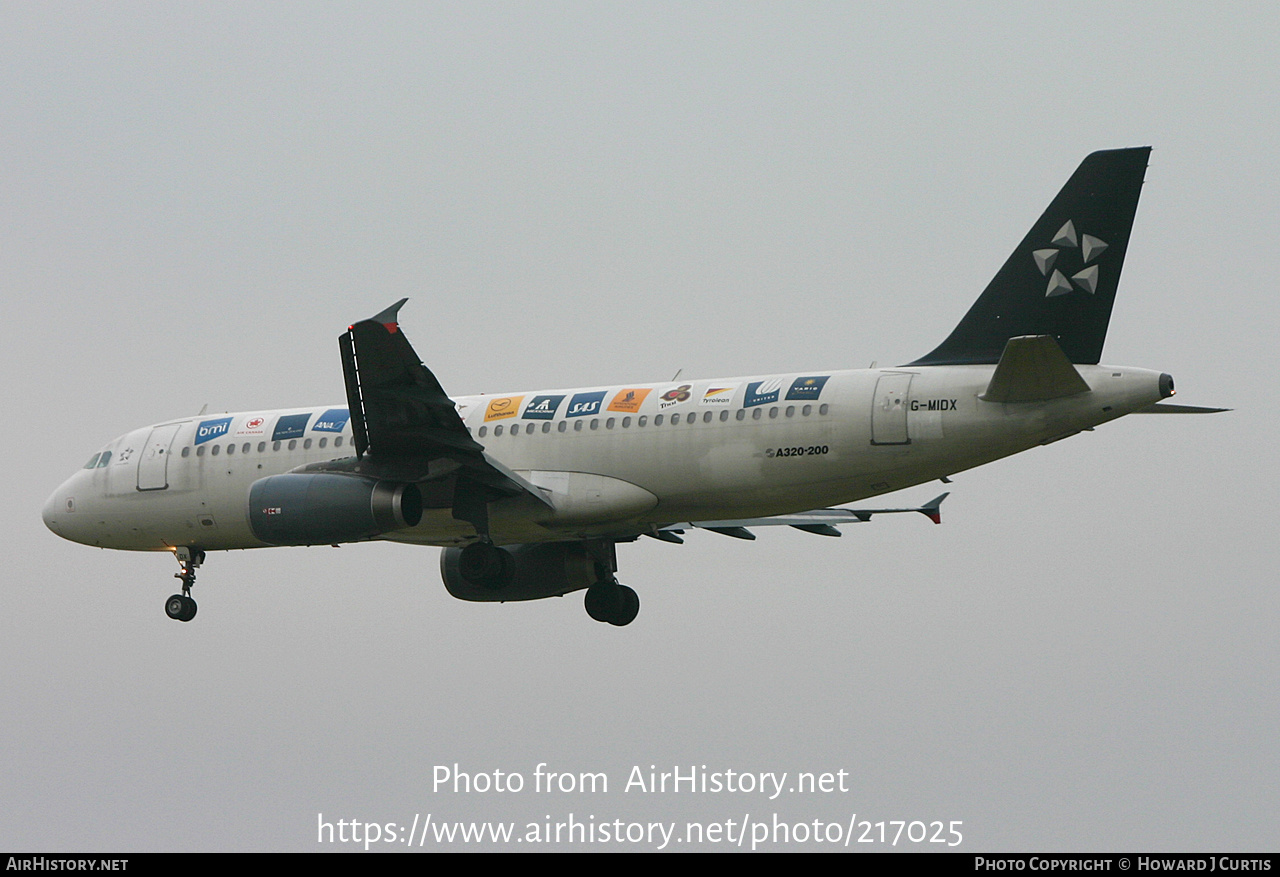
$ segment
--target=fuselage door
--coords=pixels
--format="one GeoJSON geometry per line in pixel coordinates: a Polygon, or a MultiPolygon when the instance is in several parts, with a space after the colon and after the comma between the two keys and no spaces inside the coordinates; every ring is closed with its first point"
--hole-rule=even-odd
{"type": "Polygon", "coordinates": [[[881,375],[877,383],[873,401],[872,422],[872,444],[881,445],[906,444],[910,442],[907,425],[909,389],[913,374],[892,373],[881,375]]]}
{"type": "Polygon", "coordinates": [[[157,427],[152,430],[139,459],[137,477],[137,490],[160,490],[168,487],[167,476],[167,464],[173,439],[182,424],[171,424],[157,427]]]}

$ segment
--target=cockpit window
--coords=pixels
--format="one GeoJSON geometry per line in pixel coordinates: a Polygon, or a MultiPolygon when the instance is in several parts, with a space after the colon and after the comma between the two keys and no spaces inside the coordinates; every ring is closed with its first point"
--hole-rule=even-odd
{"type": "Polygon", "coordinates": [[[100,453],[94,455],[85,465],[83,468],[88,469],[92,469],[96,467],[100,458],[101,454],[100,453]]]}
{"type": "Polygon", "coordinates": [[[103,451],[100,456],[97,464],[97,468],[102,468],[108,465],[112,457],[112,452],[108,451],[103,451]]]}

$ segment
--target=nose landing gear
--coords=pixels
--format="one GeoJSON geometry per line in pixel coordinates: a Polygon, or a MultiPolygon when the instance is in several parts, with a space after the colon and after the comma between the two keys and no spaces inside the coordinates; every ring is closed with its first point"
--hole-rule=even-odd
{"type": "Polygon", "coordinates": [[[197,612],[197,604],[189,595],[196,578],[195,569],[201,565],[205,557],[205,552],[199,549],[183,546],[176,549],[175,554],[181,566],[181,571],[173,575],[182,581],[182,593],[171,595],[167,600],[165,606],[166,613],[170,618],[185,622],[192,620],[197,612]]]}

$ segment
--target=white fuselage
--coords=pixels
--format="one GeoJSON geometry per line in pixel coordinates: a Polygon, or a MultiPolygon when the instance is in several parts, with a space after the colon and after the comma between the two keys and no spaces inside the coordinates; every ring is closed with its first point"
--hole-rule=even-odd
{"type": "MultiPolygon", "coordinates": [[[[494,542],[504,545],[643,531],[666,523],[769,516],[855,501],[949,475],[1069,435],[1146,407],[1162,399],[1158,371],[1085,365],[1076,367],[1091,391],[1046,402],[998,403],[981,400],[994,365],[921,367],[778,375],[462,397],[454,400],[468,430],[489,456],[539,488],[548,503],[527,496],[494,502],[490,509],[494,542]]],[[[265,547],[250,531],[248,497],[253,482],[303,466],[355,455],[346,407],[321,407],[189,417],[135,430],[113,441],[53,493],[42,512],[48,527],[63,537],[90,545],[131,550],[168,550],[184,544],[210,550],[265,547]]],[[[447,503],[430,503],[419,525],[380,538],[430,545],[459,545],[475,535],[472,525],[454,518],[447,503]]]]}

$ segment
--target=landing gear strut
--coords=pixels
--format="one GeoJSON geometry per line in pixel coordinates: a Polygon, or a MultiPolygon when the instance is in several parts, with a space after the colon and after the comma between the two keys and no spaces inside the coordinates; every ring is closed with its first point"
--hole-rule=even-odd
{"type": "Polygon", "coordinates": [[[170,618],[185,622],[192,620],[197,612],[197,604],[189,595],[196,578],[195,569],[201,565],[205,557],[205,551],[198,549],[185,546],[176,549],[175,553],[182,570],[173,577],[180,579],[182,584],[182,593],[172,595],[166,600],[165,611],[170,618]]]}
{"type": "Polygon", "coordinates": [[[587,549],[594,555],[597,581],[585,592],[584,605],[589,616],[596,621],[622,626],[628,625],[637,617],[640,605],[638,596],[634,590],[617,582],[615,574],[617,570],[616,543],[608,541],[587,542],[587,549]]]}

